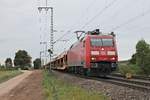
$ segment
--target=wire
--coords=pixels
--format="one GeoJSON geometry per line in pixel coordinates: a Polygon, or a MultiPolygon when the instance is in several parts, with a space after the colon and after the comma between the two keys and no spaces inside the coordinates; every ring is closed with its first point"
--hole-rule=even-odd
{"type": "Polygon", "coordinates": [[[47,0],[46,0],[45,4],[47,8],[48,2],[47,0]]]}
{"type": "MultiPolygon", "coordinates": [[[[65,36],[69,34],[68,33],[72,31],[73,27],[77,24],[79,24],[77,23],[81,21],[79,20],[85,16],[84,14],[86,13],[82,13],[81,17],[71,26],[70,30],[65,33],[59,38],[54,42],[56,42],[60,40],[65,36]]],[[[90,6],[94,4],[96,0],[92,0],[88,6],[87,6],[85,10],[86,12],[90,9],[91,9],[92,6],[90,6]]]]}
{"type": "Polygon", "coordinates": [[[90,7],[94,7],[92,6],[96,1],[97,0],[92,0],[89,4],[86,9],[86,11],[90,11],[88,10],[92,8],[90,7]]]}
{"type": "Polygon", "coordinates": [[[68,31],[56,40],[53,42],[55,43],[62,39],[63,37],[64,39],[64,36],[68,35],[69,32],[70,34],[71,30],[68,31]]]}
{"type": "Polygon", "coordinates": [[[97,0],[92,0],[86,8],[84,14],[83,12],[81,16],[74,25],[78,24],[78,21],[79,23],[81,19],[85,17],[85,13],[86,15],[87,13],[93,6],[96,1],[97,0]]]}
{"type": "Polygon", "coordinates": [[[98,16],[102,15],[105,11],[113,5],[117,0],[114,0],[107,5],[99,12],[92,18],[86,23],[80,28],[83,29],[90,23],[95,20],[98,16]]]}
{"type": "Polygon", "coordinates": [[[150,13],[150,9],[146,11],[134,17],[133,17],[125,22],[111,29],[111,31],[117,30],[118,29],[130,23],[135,21],[140,18],[150,13]]]}
{"type": "MultiPolygon", "coordinates": [[[[80,29],[84,29],[82,28],[86,27],[86,25],[93,21],[95,19],[100,15],[106,10],[114,4],[117,0],[114,0],[111,2],[106,6],[97,14],[90,20],[80,29]]],[[[91,7],[91,3],[92,5],[93,3],[93,0],[90,4],[90,6],[89,4],[87,8],[86,9],[87,12],[91,7]]],[[[64,34],[60,39],[63,38],[67,33],[68,35],[68,32],[64,34]]],[[[94,0],[95,3],[96,0],[94,0]]],[[[80,17],[79,21],[81,19],[80,17]]],[[[72,39],[71,37],[70,41],[72,39]]],[[[77,24],[76,22],[75,24],[77,24]]],[[[73,26],[74,26],[74,25],[73,24],[73,26]]]]}
{"type": "MultiPolygon", "coordinates": [[[[106,11],[104,10],[106,10],[114,4],[117,0],[114,0],[107,5],[97,14],[83,26],[81,29],[85,28],[85,27],[95,19],[100,15],[104,14],[102,13],[106,11]]],[[[76,21],[76,23],[72,25],[70,30],[68,31],[55,41],[53,42],[56,42],[62,39],[63,37],[64,39],[64,36],[68,35],[68,33],[72,31],[72,27],[74,27],[77,23],[76,21]]],[[[92,5],[90,4],[86,9],[86,11],[90,9],[88,7],[92,5]]],[[[70,41],[72,39],[71,37],[70,41]]],[[[96,0],[94,0],[94,1],[95,1],[96,0]]]]}
{"type": "MultiPolygon", "coordinates": [[[[135,3],[135,1],[134,0],[127,2],[127,5],[124,2],[123,5],[120,5],[122,7],[119,9],[118,7],[116,11],[114,11],[114,13],[112,14],[112,16],[107,16],[108,18],[105,19],[103,21],[101,21],[101,23],[106,23],[115,18],[116,19],[121,14],[125,12],[123,10],[125,9],[128,10],[131,9],[131,7],[134,7],[131,5],[131,2],[134,2],[135,3]],[[122,10],[121,10],[122,9],[122,10]]],[[[136,2],[136,3],[139,3],[139,2],[136,2]]],[[[119,7],[119,6],[118,6],[119,7]]]]}

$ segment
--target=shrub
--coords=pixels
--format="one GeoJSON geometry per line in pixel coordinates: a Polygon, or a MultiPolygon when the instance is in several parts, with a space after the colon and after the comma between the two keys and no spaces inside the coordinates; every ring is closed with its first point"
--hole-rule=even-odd
{"type": "Polygon", "coordinates": [[[128,66],[126,65],[122,65],[119,67],[119,71],[122,75],[126,75],[128,73],[134,74],[133,70],[130,70],[132,69],[128,66]]]}

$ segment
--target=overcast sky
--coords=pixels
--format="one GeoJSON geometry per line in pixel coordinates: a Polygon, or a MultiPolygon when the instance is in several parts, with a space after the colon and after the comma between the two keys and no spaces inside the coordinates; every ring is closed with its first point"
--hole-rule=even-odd
{"type": "MultiPolygon", "coordinates": [[[[117,41],[119,56],[119,60],[129,59],[135,51],[135,46],[138,40],[145,39],[149,44],[150,42],[150,0],[48,0],[48,6],[54,7],[54,30],[58,30],[55,33],[55,40],[65,33],[71,30],[71,32],[62,39],[71,39],[70,41],[65,43],[63,42],[59,42],[55,44],[55,53],[59,53],[68,48],[76,39],[74,32],[76,30],[83,30],[88,31],[93,30],[97,28],[100,28],[102,32],[107,32],[114,31],[117,36],[117,41]],[[83,29],[81,28],[86,25],[83,29]],[[119,27],[116,29],[117,25],[119,27]],[[85,23],[90,22],[87,24],[85,23]]],[[[49,41],[49,36],[50,16],[50,11],[46,15],[44,11],[39,14],[37,7],[40,6],[44,6],[45,3],[44,0],[0,0],[0,46],[1,44],[0,53],[0,62],[3,63],[6,58],[10,57],[13,59],[17,50],[22,49],[27,50],[32,57],[34,59],[39,56],[39,53],[45,45],[40,45],[40,41],[49,41]]]]}

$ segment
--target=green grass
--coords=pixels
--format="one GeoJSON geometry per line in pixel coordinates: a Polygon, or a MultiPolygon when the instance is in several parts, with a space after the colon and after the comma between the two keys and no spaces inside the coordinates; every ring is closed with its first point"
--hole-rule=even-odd
{"type": "Polygon", "coordinates": [[[127,63],[128,64],[119,64],[118,67],[118,72],[122,74],[123,75],[125,75],[127,73],[131,73],[133,75],[142,75],[142,71],[141,68],[136,65],[127,63]]]}
{"type": "Polygon", "coordinates": [[[16,76],[22,73],[21,71],[17,70],[0,70],[0,83],[1,83],[10,79],[11,78],[16,76]]]}
{"type": "Polygon", "coordinates": [[[100,93],[97,93],[93,91],[88,91],[76,86],[72,85],[61,80],[60,80],[53,75],[54,74],[49,74],[49,73],[44,71],[44,75],[43,84],[45,92],[46,100],[107,100],[108,98],[100,93]]]}

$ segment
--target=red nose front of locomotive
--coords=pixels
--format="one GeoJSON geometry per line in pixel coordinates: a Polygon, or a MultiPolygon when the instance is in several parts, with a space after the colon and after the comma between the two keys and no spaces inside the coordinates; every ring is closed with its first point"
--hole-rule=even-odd
{"type": "Polygon", "coordinates": [[[110,35],[111,36],[90,36],[90,62],[113,62],[111,63],[115,62],[114,63],[118,61],[117,49],[116,46],[115,37],[114,37],[110,35]]]}

